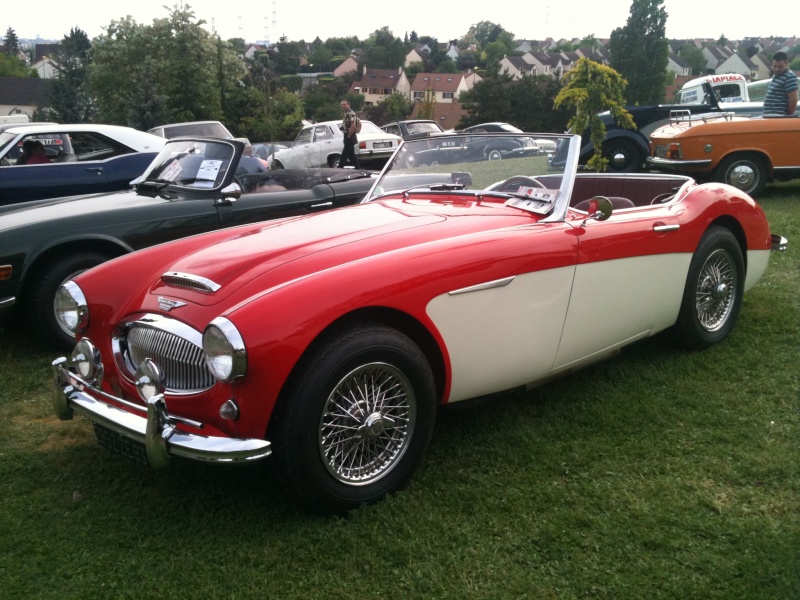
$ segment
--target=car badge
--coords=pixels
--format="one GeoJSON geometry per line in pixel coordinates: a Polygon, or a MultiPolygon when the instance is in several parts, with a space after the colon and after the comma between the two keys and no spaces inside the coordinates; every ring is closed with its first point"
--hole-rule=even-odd
{"type": "Polygon", "coordinates": [[[186,305],[186,303],[181,301],[173,300],[163,297],[159,297],[158,301],[160,309],[168,313],[172,309],[181,307],[186,305]]]}

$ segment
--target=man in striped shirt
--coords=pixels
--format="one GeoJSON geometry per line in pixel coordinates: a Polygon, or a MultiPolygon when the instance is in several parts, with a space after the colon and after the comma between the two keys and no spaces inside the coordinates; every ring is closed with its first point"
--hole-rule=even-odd
{"type": "Polygon", "coordinates": [[[764,116],[781,116],[794,115],[798,100],[798,79],[794,72],[789,69],[787,53],[781,51],[774,54],[772,64],[773,77],[769,84],[764,103],[764,116]]]}

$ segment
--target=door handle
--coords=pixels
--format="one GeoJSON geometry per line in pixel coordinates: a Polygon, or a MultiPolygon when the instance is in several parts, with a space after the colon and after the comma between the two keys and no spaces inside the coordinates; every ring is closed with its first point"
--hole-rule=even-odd
{"type": "Polygon", "coordinates": [[[679,224],[666,225],[664,224],[658,223],[653,226],[654,232],[661,233],[679,230],[680,226],[679,224]]]}
{"type": "Polygon", "coordinates": [[[89,167],[85,169],[87,172],[91,172],[99,174],[101,174],[103,171],[102,167],[89,167]]]}
{"type": "Polygon", "coordinates": [[[310,209],[311,208],[320,208],[333,205],[333,201],[328,201],[330,202],[326,202],[318,204],[311,205],[310,209]]]}

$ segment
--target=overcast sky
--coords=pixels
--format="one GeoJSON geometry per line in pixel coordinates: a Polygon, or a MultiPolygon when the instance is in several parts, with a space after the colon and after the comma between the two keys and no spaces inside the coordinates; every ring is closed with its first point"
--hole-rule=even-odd
{"type": "MultiPolygon", "coordinates": [[[[614,28],[624,26],[630,12],[631,0],[492,0],[476,3],[469,0],[402,2],[378,0],[372,2],[317,0],[263,0],[228,3],[217,0],[187,0],[187,4],[210,31],[214,28],[223,39],[241,37],[250,43],[267,38],[274,43],[283,35],[292,41],[355,35],[361,39],[386,25],[400,39],[412,31],[444,41],[463,36],[472,25],[484,20],[497,23],[520,39],[570,38],[592,35],[606,39],[614,28]]],[[[0,36],[11,26],[20,38],[61,39],[73,26],[82,29],[92,38],[102,34],[105,25],[129,15],[139,24],[150,24],[155,18],[164,18],[169,14],[165,6],[175,6],[175,0],[136,0],[122,3],[93,0],[59,0],[45,3],[7,2],[0,14],[0,36]]],[[[773,5],[749,3],[744,9],[735,2],[684,0],[666,0],[667,19],[666,34],[669,38],[718,37],[723,34],[731,40],[748,36],[793,36],[800,33],[800,9],[794,0],[773,5]]]]}

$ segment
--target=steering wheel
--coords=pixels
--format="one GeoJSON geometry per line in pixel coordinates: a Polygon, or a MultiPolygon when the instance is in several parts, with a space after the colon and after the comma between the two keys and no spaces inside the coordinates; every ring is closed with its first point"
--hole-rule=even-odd
{"type": "Polygon", "coordinates": [[[521,187],[525,186],[538,188],[542,189],[546,189],[544,185],[535,178],[524,176],[513,176],[488,188],[491,191],[504,191],[515,192],[521,187]]]}

